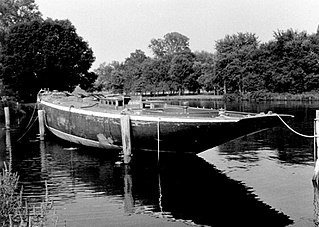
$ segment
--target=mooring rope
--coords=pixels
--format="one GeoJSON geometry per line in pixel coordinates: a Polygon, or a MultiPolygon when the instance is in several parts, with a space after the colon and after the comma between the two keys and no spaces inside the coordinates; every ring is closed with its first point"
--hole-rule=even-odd
{"type": "Polygon", "coordinates": [[[32,123],[33,124],[30,124],[28,128],[27,127],[25,133],[16,141],[18,142],[27,134],[34,124],[38,118],[38,116],[37,116],[32,123]]]}
{"type": "Polygon", "coordinates": [[[286,127],[294,133],[300,136],[307,138],[316,138],[319,136],[313,135],[307,135],[300,133],[296,131],[292,128],[281,118],[279,114],[275,114],[282,122],[286,127]]]}
{"type": "Polygon", "coordinates": [[[37,108],[37,102],[34,106],[32,114],[30,119],[26,127],[27,128],[28,128],[32,120],[35,113],[35,111],[37,108]]]}

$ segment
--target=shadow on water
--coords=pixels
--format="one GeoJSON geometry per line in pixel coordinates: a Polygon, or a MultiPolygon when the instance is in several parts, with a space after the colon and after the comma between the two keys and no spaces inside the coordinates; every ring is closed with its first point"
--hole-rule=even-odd
{"type": "MultiPolygon", "coordinates": [[[[135,196],[144,196],[149,189],[144,185],[152,185],[152,191],[157,192],[160,184],[160,189],[161,195],[152,195],[148,200],[153,199],[150,203],[156,204],[156,199],[160,196],[162,207],[158,207],[158,211],[168,212],[175,218],[186,220],[192,220],[194,223],[215,226],[230,226],[234,225],[253,226],[285,226],[293,222],[285,215],[279,213],[267,205],[257,200],[247,187],[237,181],[231,180],[213,166],[196,156],[188,155],[177,155],[169,154],[161,155],[159,168],[155,170],[156,163],[149,163],[149,159],[145,159],[143,154],[137,158],[139,161],[134,163],[132,170],[133,183],[135,196]],[[155,180],[158,173],[160,180],[155,180]],[[139,162],[143,161],[147,163],[143,165],[139,162]]],[[[155,156],[150,160],[156,160],[155,156]]],[[[143,201],[147,201],[145,195],[143,201]]]]}

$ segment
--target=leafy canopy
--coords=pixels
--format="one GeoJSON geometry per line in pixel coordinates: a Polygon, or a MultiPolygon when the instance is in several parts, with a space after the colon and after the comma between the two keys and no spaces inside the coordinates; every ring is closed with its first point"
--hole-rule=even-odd
{"type": "Polygon", "coordinates": [[[34,0],[1,0],[0,3],[0,28],[3,29],[9,28],[11,26],[20,22],[29,21],[33,20],[34,19],[39,19],[41,18],[41,14],[38,10],[38,6],[35,4],[34,0]]]}
{"type": "Polygon", "coordinates": [[[156,57],[163,57],[167,55],[171,55],[182,52],[189,51],[190,51],[189,46],[189,38],[177,32],[172,32],[165,35],[164,34],[164,39],[158,38],[160,39],[152,39],[150,44],[149,47],[153,52],[156,57]]]}
{"type": "Polygon", "coordinates": [[[7,33],[10,27],[11,26],[15,24],[36,19],[40,20],[42,15],[41,14],[38,9],[38,7],[35,3],[34,0],[1,0],[0,3],[0,47],[4,39],[5,33],[7,33]]]}
{"type": "Polygon", "coordinates": [[[33,20],[28,22],[24,22],[11,26],[5,38],[1,60],[2,68],[0,72],[5,86],[19,99],[34,100],[36,94],[40,88],[47,88],[61,90],[72,90],[75,86],[84,81],[92,83],[92,78],[88,80],[82,78],[86,76],[92,77],[93,75],[87,73],[94,60],[93,53],[86,42],[81,37],[77,35],[75,27],[67,20],[56,20],[48,19],[44,21],[40,20],[33,20]]]}

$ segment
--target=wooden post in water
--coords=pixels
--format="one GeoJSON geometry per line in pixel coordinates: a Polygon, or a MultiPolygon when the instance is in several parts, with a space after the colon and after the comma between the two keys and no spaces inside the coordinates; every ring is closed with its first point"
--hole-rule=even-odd
{"type": "Polygon", "coordinates": [[[17,119],[18,123],[17,121],[19,127],[20,124],[20,120],[19,115],[20,106],[19,102],[16,102],[16,109],[17,119]]]}
{"type": "Polygon", "coordinates": [[[319,119],[319,110],[316,110],[316,116],[314,124],[315,131],[314,136],[315,136],[314,141],[314,148],[315,168],[314,172],[313,179],[312,178],[314,184],[318,186],[319,184],[319,158],[318,160],[319,154],[319,119]]]}
{"type": "Polygon", "coordinates": [[[44,110],[38,110],[38,115],[39,127],[39,131],[40,141],[43,141],[44,139],[45,128],[44,119],[44,110]]]}
{"type": "Polygon", "coordinates": [[[4,107],[5,119],[5,127],[6,129],[10,129],[10,116],[9,107],[4,107]]]}
{"type": "Polygon", "coordinates": [[[124,164],[126,164],[130,163],[131,157],[131,141],[130,122],[130,116],[128,115],[125,115],[121,116],[121,126],[122,144],[124,156],[124,164]]]}
{"type": "Polygon", "coordinates": [[[12,170],[12,152],[11,139],[11,135],[10,130],[6,130],[6,150],[8,151],[9,155],[9,170],[12,170]]]}

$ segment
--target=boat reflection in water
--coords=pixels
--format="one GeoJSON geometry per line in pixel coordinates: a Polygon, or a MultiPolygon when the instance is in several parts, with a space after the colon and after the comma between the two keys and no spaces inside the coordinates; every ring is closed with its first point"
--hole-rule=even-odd
{"type": "MultiPolygon", "coordinates": [[[[251,189],[245,186],[241,182],[232,180],[212,165],[196,155],[187,154],[161,153],[158,161],[156,152],[138,152],[133,158],[131,166],[116,165],[118,158],[117,153],[102,154],[93,149],[83,148],[76,150],[62,148],[70,145],[50,139],[46,142],[20,143],[12,145],[12,167],[20,176],[20,182],[23,186],[25,198],[34,203],[41,201],[45,193],[44,181],[47,180],[49,187],[49,194],[54,203],[59,219],[59,224],[69,226],[105,226],[106,222],[108,226],[147,226],[151,225],[160,226],[185,226],[190,225],[227,226],[285,226],[293,222],[288,216],[278,211],[256,198],[251,189]]],[[[5,159],[9,158],[6,152],[5,159]]],[[[4,150],[1,151],[3,157],[4,150]]]]}

